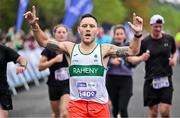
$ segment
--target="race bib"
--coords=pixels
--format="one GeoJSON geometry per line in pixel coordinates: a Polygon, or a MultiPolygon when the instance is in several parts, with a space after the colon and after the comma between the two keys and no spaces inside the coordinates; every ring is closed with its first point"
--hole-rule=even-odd
{"type": "Polygon", "coordinates": [[[96,95],[96,91],[79,91],[79,97],[83,99],[90,99],[95,97],[96,95]]]}
{"type": "Polygon", "coordinates": [[[85,82],[79,81],[76,83],[77,89],[78,87],[79,98],[86,99],[91,99],[95,97],[97,92],[96,89],[96,83],[92,82],[85,82]]]}
{"type": "Polygon", "coordinates": [[[60,80],[60,81],[69,79],[69,73],[68,68],[61,68],[55,71],[55,78],[56,80],[60,80]]]}
{"type": "Polygon", "coordinates": [[[153,84],[153,88],[156,89],[160,89],[165,87],[169,87],[169,82],[168,77],[159,77],[161,78],[157,78],[153,79],[152,84],[153,84]]]}

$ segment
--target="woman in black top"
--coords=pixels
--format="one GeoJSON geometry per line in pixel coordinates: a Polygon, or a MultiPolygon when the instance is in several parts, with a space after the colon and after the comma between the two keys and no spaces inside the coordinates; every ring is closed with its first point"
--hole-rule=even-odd
{"type": "Polygon", "coordinates": [[[0,45],[0,118],[8,117],[8,110],[12,110],[13,108],[12,104],[11,93],[9,89],[9,85],[8,85],[6,72],[7,68],[7,63],[12,61],[18,63],[19,63],[20,66],[17,67],[16,72],[17,74],[20,73],[24,72],[26,68],[27,63],[26,59],[21,56],[15,51],[12,49],[1,44],[0,45]]]}
{"type": "MultiPolygon", "coordinates": [[[[50,101],[52,110],[53,114],[52,112],[53,117],[68,117],[67,104],[68,106],[69,96],[69,80],[68,71],[67,66],[68,68],[68,63],[66,59],[64,54],[58,54],[47,49],[44,49],[42,53],[41,52],[42,57],[41,57],[39,66],[39,70],[43,70],[47,68],[49,68],[50,72],[47,83],[48,84],[49,96],[50,101]]],[[[53,30],[54,39],[61,42],[66,40],[68,33],[68,29],[63,25],[56,25],[53,30]]]]}

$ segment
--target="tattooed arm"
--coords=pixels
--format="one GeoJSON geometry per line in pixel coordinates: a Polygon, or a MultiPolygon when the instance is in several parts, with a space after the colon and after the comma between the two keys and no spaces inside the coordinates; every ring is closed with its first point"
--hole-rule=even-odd
{"type": "Polygon", "coordinates": [[[117,55],[114,57],[118,56],[121,57],[130,55],[128,54],[129,50],[129,47],[127,46],[120,47],[110,44],[103,44],[101,45],[102,47],[102,56],[103,60],[101,61],[103,61],[103,65],[106,66],[107,66],[109,59],[110,55],[111,56],[117,55]]]}
{"type": "Polygon", "coordinates": [[[70,54],[71,54],[72,49],[74,45],[74,43],[68,41],[60,42],[59,42],[55,40],[49,40],[48,39],[46,48],[57,53],[57,54],[61,53],[65,53],[69,55],[70,54]]]}
{"type": "Polygon", "coordinates": [[[112,44],[104,44],[103,46],[104,48],[102,49],[104,49],[106,54],[104,55],[116,55],[121,57],[122,56],[130,56],[137,55],[139,52],[141,41],[140,39],[136,39],[132,41],[130,45],[131,46],[121,46],[123,47],[116,46],[112,44]]]}
{"type": "Polygon", "coordinates": [[[48,40],[46,48],[57,53],[58,54],[63,53],[67,53],[65,54],[70,55],[75,43],[74,43],[67,41],[59,42],[53,39],[54,40],[48,40]]]}
{"type": "Polygon", "coordinates": [[[129,47],[131,46],[123,46],[121,47],[110,44],[103,44],[103,46],[102,47],[105,53],[104,52],[105,56],[114,55],[116,55],[120,57],[132,55],[136,55],[136,51],[134,51],[129,47]]]}

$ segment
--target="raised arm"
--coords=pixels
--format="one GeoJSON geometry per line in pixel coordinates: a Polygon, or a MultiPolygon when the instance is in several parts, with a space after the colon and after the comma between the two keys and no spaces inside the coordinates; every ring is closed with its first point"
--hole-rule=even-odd
{"type": "Polygon", "coordinates": [[[45,34],[41,29],[37,21],[40,19],[36,16],[36,9],[34,5],[32,8],[32,12],[30,11],[26,12],[24,15],[25,18],[30,25],[34,34],[35,38],[40,46],[44,47],[56,52],[58,51],[63,52],[68,52],[69,54],[68,46],[73,44],[70,42],[58,42],[54,40],[48,40],[47,36],[45,34]]]}
{"type": "Polygon", "coordinates": [[[142,35],[143,25],[143,19],[141,17],[137,16],[136,15],[134,12],[133,16],[133,20],[132,24],[131,22],[128,22],[128,23],[132,29],[134,33],[134,38],[132,42],[131,41],[129,46],[126,46],[120,47],[110,44],[106,44],[103,46],[107,53],[107,55],[111,54],[109,55],[116,54],[117,56],[121,56],[134,55],[138,54],[139,52],[141,41],[140,39],[142,35]]]}
{"type": "Polygon", "coordinates": [[[45,34],[41,29],[37,21],[40,19],[36,16],[36,9],[34,5],[32,8],[32,12],[30,11],[26,12],[24,15],[25,18],[31,27],[32,30],[37,41],[39,45],[43,47],[47,47],[48,39],[45,34]]]}
{"type": "Polygon", "coordinates": [[[128,54],[131,55],[135,55],[139,53],[141,41],[143,26],[143,19],[140,17],[135,15],[137,14],[133,13],[133,20],[132,24],[131,22],[128,22],[128,23],[132,29],[134,33],[134,37],[131,43],[130,44],[128,51],[128,54]]]}

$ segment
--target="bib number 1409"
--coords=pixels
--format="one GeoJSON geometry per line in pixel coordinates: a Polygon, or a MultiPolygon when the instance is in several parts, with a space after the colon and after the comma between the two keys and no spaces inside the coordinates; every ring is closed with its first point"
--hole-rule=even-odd
{"type": "Polygon", "coordinates": [[[79,97],[82,98],[87,99],[94,98],[96,94],[96,91],[79,91],[79,97]]]}

